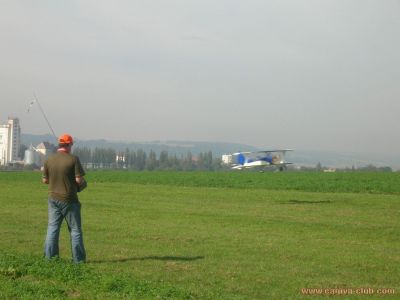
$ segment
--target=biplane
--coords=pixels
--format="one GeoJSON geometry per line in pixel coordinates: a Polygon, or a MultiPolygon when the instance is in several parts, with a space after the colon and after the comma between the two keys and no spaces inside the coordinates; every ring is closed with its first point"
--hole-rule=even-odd
{"type": "Polygon", "coordinates": [[[285,161],[285,154],[289,151],[293,151],[293,149],[284,149],[282,150],[272,150],[249,152],[239,152],[231,154],[224,154],[222,157],[222,162],[225,164],[230,165],[232,169],[239,169],[237,170],[259,167],[257,168],[261,168],[271,166],[275,166],[278,170],[282,171],[286,169],[288,165],[293,163],[285,161]]]}

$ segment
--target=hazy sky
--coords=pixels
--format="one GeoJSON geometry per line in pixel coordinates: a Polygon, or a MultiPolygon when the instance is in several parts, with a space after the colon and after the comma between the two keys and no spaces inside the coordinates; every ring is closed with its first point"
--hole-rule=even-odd
{"type": "Polygon", "coordinates": [[[267,148],[276,147],[338,151],[400,153],[400,0],[394,0],[183,0],[101,1],[70,0],[58,1],[0,0],[0,120],[4,122],[9,115],[20,117],[23,133],[48,133],[48,128],[36,105],[29,114],[25,111],[35,92],[57,134],[67,132],[82,139],[101,138],[126,141],[179,140],[240,142],[267,148]]]}

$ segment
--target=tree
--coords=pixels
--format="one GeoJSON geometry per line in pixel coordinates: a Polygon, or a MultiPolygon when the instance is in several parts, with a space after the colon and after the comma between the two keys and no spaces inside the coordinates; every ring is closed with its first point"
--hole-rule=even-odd
{"type": "Polygon", "coordinates": [[[144,170],[146,162],[146,154],[142,149],[138,149],[136,153],[136,159],[134,167],[134,169],[139,170],[139,171],[144,170]]]}
{"type": "Polygon", "coordinates": [[[130,168],[131,162],[131,157],[132,159],[131,154],[129,148],[126,148],[124,155],[125,159],[125,164],[126,168],[130,168]]]}
{"type": "Polygon", "coordinates": [[[92,159],[92,161],[94,168],[99,168],[101,164],[102,159],[101,154],[101,149],[96,147],[93,152],[92,159]]]}
{"type": "Polygon", "coordinates": [[[92,162],[92,156],[91,149],[86,147],[81,148],[79,147],[75,148],[74,147],[73,154],[77,156],[78,156],[81,162],[84,167],[87,167],[88,164],[92,162]]]}
{"type": "Polygon", "coordinates": [[[152,171],[156,169],[157,169],[158,165],[157,156],[156,158],[156,153],[152,150],[151,149],[148,157],[149,158],[147,158],[145,166],[147,170],[152,171]]]}
{"type": "Polygon", "coordinates": [[[182,162],[182,167],[184,171],[190,171],[194,170],[194,167],[192,154],[189,150],[182,162]]]}
{"type": "Polygon", "coordinates": [[[26,145],[22,144],[21,143],[19,150],[18,157],[22,160],[24,159],[25,153],[25,151],[29,148],[26,145]]]}
{"type": "Polygon", "coordinates": [[[129,159],[128,168],[135,169],[135,168],[137,161],[137,155],[135,151],[131,151],[129,155],[129,159]]]}
{"type": "Polygon", "coordinates": [[[169,164],[171,169],[173,170],[180,171],[182,170],[182,166],[180,165],[182,165],[178,158],[176,154],[172,155],[174,156],[169,157],[169,164]]]}
{"type": "Polygon", "coordinates": [[[204,156],[205,162],[205,166],[206,170],[207,170],[211,171],[213,166],[212,167],[213,163],[213,156],[211,151],[207,151],[209,152],[205,153],[205,158],[204,156]]]}
{"type": "Polygon", "coordinates": [[[104,158],[106,166],[109,168],[116,166],[116,153],[115,149],[109,148],[105,150],[104,158]]]}
{"type": "Polygon", "coordinates": [[[159,169],[164,170],[165,170],[169,169],[170,165],[168,154],[168,152],[164,150],[160,152],[159,159],[159,169]]]}

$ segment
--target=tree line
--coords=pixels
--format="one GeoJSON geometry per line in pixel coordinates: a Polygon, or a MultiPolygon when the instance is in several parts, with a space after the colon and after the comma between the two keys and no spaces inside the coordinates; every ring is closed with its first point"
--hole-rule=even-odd
{"type": "Polygon", "coordinates": [[[73,150],[73,154],[79,157],[82,164],[85,168],[92,169],[102,169],[106,168],[115,169],[129,169],[139,171],[167,170],[188,171],[200,170],[205,171],[214,171],[224,169],[221,159],[213,157],[212,151],[202,152],[195,156],[189,151],[184,155],[171,154],[166,151],[162,151],[158,154],[154,151],[146,152],[141,149],[136,150],[128,149],[124,151],[120,151],[110,148],[96,148],[92,149],[87,147],[77,147],[73,150]]]}
{"type": "Polygon", "coordinates": [[[372,164],[369,164],[365,166],[356,167],[353,165],[352,167],[332,168],[324,166],[323,166],[319,161],[315,167],[305,166],[300,166],[297,171],[308,172],[333,172],[331,171],[338,172],[393,172],[392,168],[388,166],[376,166],[372,164]]]}

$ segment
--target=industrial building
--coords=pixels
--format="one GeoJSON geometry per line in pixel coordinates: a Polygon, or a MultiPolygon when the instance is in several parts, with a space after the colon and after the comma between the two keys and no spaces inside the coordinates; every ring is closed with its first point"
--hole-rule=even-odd
{"type": "Polygon", "coordinates": [[[25,152],[24,161],[25,165],[29,165],[42,166],[49,155],[56,152],[56,147],[52,144],[48,142],[43,142],[41,143],[35,147],[31,145],[25,152]]]}

